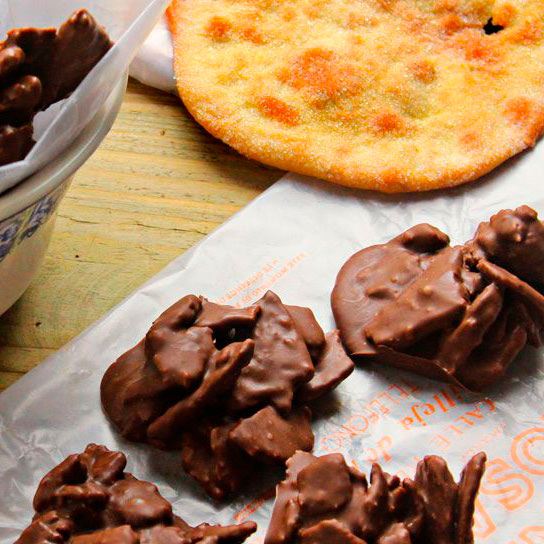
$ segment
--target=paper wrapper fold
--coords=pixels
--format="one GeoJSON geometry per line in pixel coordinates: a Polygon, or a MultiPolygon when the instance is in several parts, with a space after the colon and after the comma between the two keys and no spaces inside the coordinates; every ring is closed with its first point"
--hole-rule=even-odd
{"type": "Polygon", "coordinates": [[[107,31],[115,45],[91,72],[71,96],[60,104],[56,104],[36,117],[34,138],[38,142],[24,160],[0,167],[0,193],[11,187],[38,170],[59,154],[72,142],[87,123],[91,120],[127,69],[136,52],[168,5],[168,0],[87,0],[81,3],[75,3],[71,0],[0,0],[0,41],[4,39],[6,32],[13,28],[32,27],[59,27],[77,8],[86,8],[107,31]]]}

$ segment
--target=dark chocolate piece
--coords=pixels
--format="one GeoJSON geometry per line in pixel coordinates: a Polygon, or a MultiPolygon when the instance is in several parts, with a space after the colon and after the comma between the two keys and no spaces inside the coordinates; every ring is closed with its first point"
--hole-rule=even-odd
{"type": "Polygon", "coordinates": [[[0,125],[0,166],[21,160],[26,156],[34,144],[32,139],[33,129],[32,124],[26,124],[18,127],[14,127],[10,125],[0,125]]]}
{"type": "Polygon", "coordinates": [[[538,218],[537,212],[528,206],[524,205],[514,210],[503,210],[491,217],[490,221],[481,223],[470,246],[477,257],[486,259],[508,270],[522,280],[532,284],[536,284],[537,288],[544,287],[544,226],[538,218]]]}
{"type": "Polygon", "coordinates": [[[251,456],[266,461],[277,461],[281,463],[290,457],[298,450],[309,451],[313,448],[314,438],[311,427],[311,410],[307,407],[294,408],[289,415],[283,417],[271,406],[267,406],[252,416],[241,420],[230,433],[230,439],[251,456]]]}
{"type": "Polygon", "coordinates": [[[139,344],[124,354],[113,364],[109,367],[102,380],[101,395],[102,404],[104,409],[125,438],[138,441],[146,441],[148,425],[166,411],[177,396],[177,389],[170,386],[164,381],[154,365],[145,358],[145,343],[143,339],[139,344]]]}
{"type": "MultiPolygon", "coordinates": [[[[376,353],[376,349],[366,337],[363,329],[383,307],[396,299],[407,285],[421,273],[421,256],[400,244],[396,238],[387,244],[367,248],[353,255],[340,270],[332,296],[333,313],[341,334],[342,340],[349,354],[371,355],[376,353]]],[[[422,235],[426,237],[429,225],[419,225],[403,234],[414,233],[415,240],[421,229],[422,235]]]]}
{"type": "Polygon", "coordinates": [[[59,29],[56,36],[53,58],[46,68],[44,91],[42,101],[42,107],[50,104],[70,95],[92,69],[111,48],[112,43],[103,28],[99,26],[87,10],[82,9],[75,12],[59,29]],[[83,55],[79,53],[74,56],[74,51],[79,52],[85,51],[83,55]]]}
{"type": "Polygon", "coordinates": [[[39,485],[34,500],[35,515],[32,523],[23,532],[15,544],[45,544],[49,543],[92,544],[137,544],[143,542],[151,544],[221,544],[235,544],[244,542],[257,528],[253,522],[246,522],[240,525],[223,527],[203,524],[193,528],[173,513],[171,504],[162,497],[154,484],[139,480],[124,471],[127,458],[120,452],[113,452],[102,446],[89,444],[83,454],[73,454],[43,477],[39,485]]]}
{"type": "Polygon", "coordinates": [[[497,318],[502,308],[503,297],[499,288],[491,283],[478,295],[467,309],[464,316],[457,327],[447,336],[443,340],[438,353],[437,362],[448,372],[453,373],[482,342],[485,334],[497,318]]]}
{"type": "Polygon", "coordinates": [[[303,339],[313,360],[318,359],[325,345],[325,336],[311,309],[306,307],[288,305],[284,305],[292,319],[297,330],[303,339]]]}
{"type": "Polygon", "coordinates": [[[243,369],[241,375],[234,388],[229,407],[235,411],[243,411],[256,406],[271,403],[280,411],[288,412],[291,408],[295,388],[313,377],[314,369],[308,349],[291,316],[277,295],[269,290],[259,302],[260,314],[251,337],[255,340],[255,354],[249,365],[243,369]]]}
{"type": "Polygon", "coordinates": [[[269,292],[252,307],[240,309],[213,303],[202,297],[186,296],[168,309],[154,322],[145,339],[110,366],[102,380],[101,393],[103,408],[124,437],[168,449],[181,449],[181,465],[214,499],[221,499],[237,490],[262,463],[282,464],[297,450],[312,450],[314,438],[311,429],[311,410],[303,404],[330,391],[352,372],[353,364],[341,346],[337,330],[325,336],[309,308],[284,305],[274,293],[269,292]]]}
{"type": "Polygon", "coordinates": [[[399,350],[413,344],[435,332],[449,326],[463,311],[467,305],[468,293],[459,279],[463,258],[461,248],[444,248],[441,252],[426,260],[426,267],[421,272],[396,298],[394,304],[384,305],[365,328],[366,335],[376,345],[383,345],[399,350]]]}
{"type": "Polygon", "coordinates": [[[215,499],[219,500],[232,493],[236,492],[242,485],[245,477],[253,471],[255,464],[249,455],[230,440],[229,433],[238,423],[228,423],[219,427],[209,428],[201,428],[183,433],[181,447],[181,459],[183,468],[195,479],[199,482],[208,495],[215,499]]]}
{"type": "Polygon", "coordinates": [[[0,43],[0,166],[23,159],[33,146],[33,136],[32,122],[35,115],[52,104],[69,96],[111,47],[112,43],[105,32],[85,9],[77,10],[58,30],[28,28],[9,31],[5,41],[0,43]]]}
{"type": "Polygon", "coordinates": [[[473,543],[473,536],[472,531],[476,497],[478,492],[481,480],[485,470],[486,457],[482,453],[471,458],[465,467],[462,472],[460,481],[458,485],[458,490],[455,507],[456,517],[456,537],[455,544],[473,543]]]}
{"type": "Polygon", "coordinates": [[[150,440],[167,440],[170,436],[194,426],[194,422],[201,416],[205,410],[218,405],[221,398],[230,392],[240,375],[242,368],[248,365],[254,352],[254,344],[250,339],[240,343],[232,344],[215,353],[209,358],[206,372],[198,389],[171,407],[148,427],[147,435],[150,440]]]}
{"type": "Polygon", "coordinates": [[[311,517],[337,511],[342,508],[352,498],[352,488],[349,471],[341,454],[333,454],[322,458],[320,462],[314,462],[302,469],[297,475],[298,499],[302,514],[311,517]],[[335,475],[332,479],[330,474],[335,475]]]}
{"type": "Polygon", "coordinates": [[[203,377],[207,361],[215,349],[212,338],[212,331],[208,328],[190,328],[200,310],[201,306],[199,299],[192,294],[183,298],[168,309],[154,322],[146,336],[145,346],[147,355],[159,372],[164,382],[179,385],[188,390],[203,377]],[[184,365],[179,365],[182,360],[184,365]]]}
{"type": "Polygon", "coordinates": [[[341,343],[340,338],[339,331],[336,330],[328,333],[325,337],[325,342],[321,352],[315,360],[315,372],[313,378],[309,381],[301,385],[297,391],[296,398],[302,401],[309,401],[319,397],[333,389],[340,383],[350,375],[353,370],[353,363],[346,353],[341,343]]]}
{"type": "Polygon", "coordinates": [[[385,244],[369,247],[353,255],[340,270],[331,298],[332,307],[342,340],[348,352],[357,359],[389,364],[436,379],[453,382],[475,390],[481,390],[499,379],[525,344],[540,345],[544,328],[544,286],[539,264],[544,258],[539,252],[544,248],[544,227],[531,207],[523,206],[515,210],[503,210],[479,226],[475,238],[463,246],[449,247],[449,237],[429,225],[417,225],[385,244]]]}
{"type": "Polygon", "coordinates": [[[300,544],[306,544],[367,544],[367,542],[358,538],[341,523],[334,519],[326,519],[306,529],[300,530],[300,544]]]}
{"type": "Polygon", "coordinates": [[[373,464],[369,486],[365,476],[355,469],[347,466],[342,455],[334,454],[318,457],[299,451],[287,461],[287,478],[277,486],[275,504],[264,544],[473,544],[472,530],[475,500],[485,466],[486,455],[480,452],[469,461],[462,473],[460,483],[455,483],[444,460],[435,456],[428,456],[418,464],[415,479],[401,479],[383,472],[379,465],[373,464]]]}
{"type": "Polygon", "coordinates": [[[245,331],[254,327],[257,318],[260,312],[260,306],[254,306],[240,309],[230,306],[216,304],[209,301],[205,297],[200,297],[201,305],[201,310],[195,322],[195,326],[202,327],[209,327],[214,330],[216,334],[220,332],[225,333],[232,331],[240,330],[245,331]]]}

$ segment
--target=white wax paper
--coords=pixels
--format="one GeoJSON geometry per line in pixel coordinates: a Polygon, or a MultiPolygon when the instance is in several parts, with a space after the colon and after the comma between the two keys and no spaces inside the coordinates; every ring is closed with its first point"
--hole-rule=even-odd
{"type": "MultiPolygon", "coordinates": [[[[163,495],[173,502],[175,512],[191,523],[232,523],[252,519],[259,524],[259,533],[248,541],[252,544],[262,543],[273,501],[268,498],[274,475],[256,478],[240,498],[224,504],[213,503],[181,469],[178,452],[168,453],[122,440],[109,425],[99,406],[99,382],[110,363],[141,339],[153,321],[165,308],[187,293],[202,294],[221,303],[248,305],[271,288],[287,303],[310,306],[326,331],[334,327],[329,298],[338,269],[353,252],[368,245],[384,242],[417,223],[430,222],[448,233],[455,244],[470,239],[478,224],[502,208],[528,203],[544,215],[544,190],[542,183],[544,144],[512,160],[482,180],[454,190],[415,195],[390,196],[350,190],[289,174],[194,248],[185,253],[112,312],[0,395],[0,544],[11,543],[32,518],[31,498],[42,475],[71,453],[82,451],[91,440],[128,453],[130,471],[140,478],[157,482],[163,495]]],[[[449,386],[386,367],[359,367],[333,394],[314,406],[315,454],[339,451],[366,472],[375,459],[388,471],[413,476],[417,460],[430,452],[445,456],[456,478],[469,456],[484,449],[490,458],[475,513],[475,533],[477,544],[535,544],[544,540],[544,351],[526,348],[503,380],[484,395],[470,395],[449,386]]],[[[171,64],[172,47],[164,20],[149,37],[131,67],[131,74],[145,83],[173,92],[171,64]]]]}
{"type": "MultiPolygon", "coordinates": [[[[165,496],[174,503],[175,512],[194,525],[203,521],[226,523],[251,519],[259,522],[259,533],[248,542],[261,542],[268,523],[272,501],[265,502],[258,497],[271,488],[271,479],[253,478],[253,487],[232,503],[214,504],[181,469],[178,452],[165,453],[144,445],[126,442],[111,428],[99,405],[99,384],[105,370],[119,355],[139,341],[155,318],[173,302],[188,293],[202,294],[222,303],[248,305],[271,287],[286,303],[311,306],[324,329],[334,328],[329,299],[337,272],[345,260],[359,248],[387,240],[419,222],[429,222],[449,233],[455,244],[471,237],[478,223],[500,209],[526,203],[544,212],[542,181],[544,146],[539,145],[535,151],[529,152],[479,182],[450,191],[407,196],[386,196],[350,190],[292,175],[282,179],[198,245],[171,263],[167,268],[100,321],[0,395],[0,544],[12,542],[32,518],[31,501],[40,477],[69,454],[82,451],[88,442],[97,442],[128,453],[128,469],[138,477],[156,482],[165,496]]],[[[478,502],[476,527],[477,543],[518,544],[541,541],[544,530],[544,367],[542,350],[526,348],[504,379],[483,396],[465,394],[447,385],[385,367],[357,368],[332,396],[315,405],[315,454],[339,451],[366,472],[372,459],[378,459],[387,471],[413,475],[417,459],[434,452],[446,458],[456,477],[470,454],[483,449],[489,454],[489,467],[478,502]]]]}
{"type": "Polygon", "coordinates": [[[84,0],[77,2],[70,0],[0,0],[0,41],[11,28],[30,27],[59,27],[76,9],[86,8],[108,32],[115,45],[67,100],[38,115],[35,124],[35,138],[37,142],[25,160],[0,167],[0,193],[13,186],[45,165],[66,148],[93,117],[124,73],[136,52],[168,4],[168,0],[84,0]]]}

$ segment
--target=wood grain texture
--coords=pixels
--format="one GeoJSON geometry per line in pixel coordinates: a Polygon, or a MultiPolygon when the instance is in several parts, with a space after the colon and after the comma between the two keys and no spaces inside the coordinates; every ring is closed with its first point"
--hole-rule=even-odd
{"type": "Polygon", "coordinates": [[[206,133],[187,113],[177,98],[143,86],[131,80],[121,111],[112,130],[94,155],[77,174],[60,207],[53,237],[48,253],[36,279],[20,300],[0,318],[0,390],[8,386],[91,324],[179,255],[196,243],[281,177],[282,172],[246,159],[206,133]]]}

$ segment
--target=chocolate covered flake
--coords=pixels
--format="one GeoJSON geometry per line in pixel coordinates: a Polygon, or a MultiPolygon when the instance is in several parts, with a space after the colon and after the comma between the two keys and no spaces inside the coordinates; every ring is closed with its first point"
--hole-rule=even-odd
{"type": "Polygon", "coordinates": [[[462,246],[450,247],[448,237],[430,225],[417,225],[387,243],[363,249],[351,257],[340,270],[331,298],[332,308],[344,346],[355,359],[388,364],[436,379],[453,382],[474,390],[482,390],[498,380],[526,343],[540,345],[544,328],[544,277],[540,271],[544,244],[544,228],[535,211],[525,205],[513,210],[503,210],[479,226],[474,238],[462,246]]]}
{"type": "Polygon", "coordinates": [[[32,122],[35,115],[52,104],[69,96],[113,45],[106,33],[86,10],[80,8],[58,30],[29,28],[10,30],[4,42],[0,42],[0,166],[24,159],[34,144],[32,122]]]}
{"type": "Polygon", "coordinates": [[[277,486],[276,500],[264,544],[473,544],[472,530],[475,501],[485,465],[485,454],[479,453],[469,461],[462,473],[460,482],[456,483],[450,473],[444,460],[435,456],[428,456],[418,464],[415,479],[401,480],[384,472],[377,464],[373,465],[369,485],[365,476],[355,469],[347,466],[342,455],[334,454],[318,457],[298,451],[287,463],[287,478],[277,486]]]}
{"type": "Polygon", "coordinates": [[[282,464],[297,450],[312,450],[314,438],[311,428],[311,410],[306,404],[333,389],[352,372],[353,364],[342,348],[337,331],[325,335],[309,308],[284,305],[276,294],[269,292],[251,307],[241,309],[214,303],[202,297],[188,295],[170,307],[154,322],[145,339],[110,366],[102,380],[101,395],[103,408],[124,437],[168,449],[181,449],[181,465],[216,500],[237,492],[240,487],[261,464],[282,464]]]}
{"type": "Polygon", "coordinates": [[[193,528],[173,513],[171,504],[163,498],[154,484],[139,480],[125,471],[126,457],[120,452],[113,452],[102,446],[89,444],[83,453],[70,456],[44,476],[39,485],[34,500],[35,515],[31,524],[24,530],[15,544],[137,544],[141,543],[154,544],[238,544],[244,542],[256,529],[254,522],[246,522],[240,525],[223,527],[203,524],[193,528]]]}

